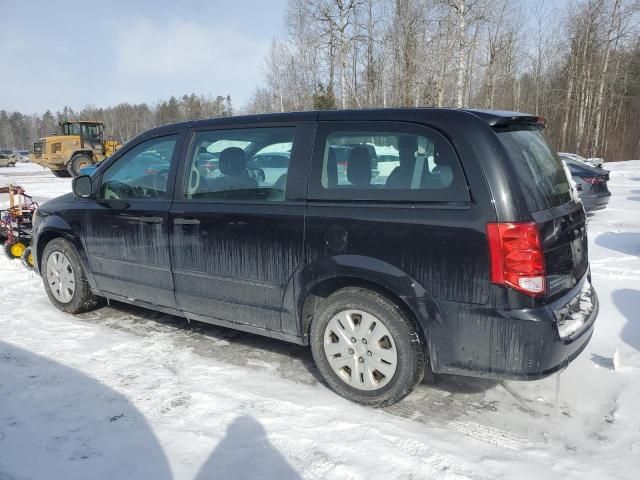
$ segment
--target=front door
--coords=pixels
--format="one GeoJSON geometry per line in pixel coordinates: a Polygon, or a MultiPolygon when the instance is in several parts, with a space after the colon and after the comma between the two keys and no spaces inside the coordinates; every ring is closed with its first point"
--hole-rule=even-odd
{"type": "Polygon", "coordinates": [[[312,131],[311,127],[279,126],[277,127],[221,129],[194,132],[191,151],[185,159],[184,178],[177,183],[175,199],[171,209],[171,251],[176,297],[179,308],[199,320],[219,319],[260,329],[297,335],[293,301],[283,301],[294,273],[302,261],[305,205],[303,200],[310,143],[306,153],[298,147],[300,135],[312,131]]]}
{"type": "Polygon", "coordinates": [[[102,174],[96,201],[90,202],[87,212],[85,242],[97,286],[103,292],[119,296],[131,302],[143,302],[162,307],[175,308],[176,304],[174,295],[170,261],[169,238],[169,209],[171,201],[170,181],[173,177],[179,149],[179,133],[149,139],[131,147],[110,164],[102,174]]]}

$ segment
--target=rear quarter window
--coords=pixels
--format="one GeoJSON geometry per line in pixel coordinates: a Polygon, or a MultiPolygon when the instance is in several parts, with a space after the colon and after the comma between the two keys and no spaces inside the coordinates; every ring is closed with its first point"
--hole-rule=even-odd
{"type": "Polygon", "coordinates": [[[400,122],[320,122],[317,134],[309,186],[309,198],[352,201],[451,203],[470,202],[469,192],[465,176],[456,152],[448,140],[439,133],[425,126],[400,122]]]}
{"type": "Polygon", "coordinates": [[[515,168],[520,182],[523,188],[527,204],[531,211],[543,210],[561,205],[571,200],[570,187],[565,171],[560,160],[548,144],[541,131],[537,129],[509,129],[496,132],[498,137],[505,148],[515,168]]]}

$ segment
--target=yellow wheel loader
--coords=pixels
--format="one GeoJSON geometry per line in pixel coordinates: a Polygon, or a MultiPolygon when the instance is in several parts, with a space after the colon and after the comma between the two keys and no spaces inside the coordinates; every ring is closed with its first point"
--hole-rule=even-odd
{"type": "Polygon", "coordinates": [[[96,121],[67,121],[60,123],[61,133],[42,138],[35,142],[31,161],[50,169],[55,176],[61,177],[78,176],[81,169],[100,162],[114,153],[117,149],[121,147],[121,143],[115,140],[104,140],[104,124],[96,121]]]}

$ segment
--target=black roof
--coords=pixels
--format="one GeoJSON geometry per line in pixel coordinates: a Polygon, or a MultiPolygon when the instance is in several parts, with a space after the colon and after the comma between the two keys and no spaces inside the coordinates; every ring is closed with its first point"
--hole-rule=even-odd
{"type": "MultiPolygon", "coordinates": [[[[181,122],[172,126],[204,127],[229,124],[242,125],[269,122],[277,123],[325,120],[341,120],[366,121],[371,119],[397,121],[401,120],[424,119],[424,115],[441,115],[446,114],[451,115],[470,114],[492,126],[502,126],[512,124],[529,124],[544,125],[544,119],[528,114],[506,111],[474,109],[427,108],[378,108],[374,109],[358,109],[307,111],[278,113],[270,113],[225,117],[218,117],[210,119],[181,122]]],[[[169,126],[155,128],[154,131],[163,129],[169,126]]]]}

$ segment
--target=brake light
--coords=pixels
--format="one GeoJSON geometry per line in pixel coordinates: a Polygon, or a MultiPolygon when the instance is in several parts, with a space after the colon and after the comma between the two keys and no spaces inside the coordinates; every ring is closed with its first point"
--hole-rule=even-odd
{"type": "Polygon", "coordinates": [[[535,222],[524,222],[520,223],[489,223],[486,227],[490,258],[490,275],[491,283],[507,286],[531,296],[541,296],[545,294],[546,286],[546,276],[544,262],[544,255],[538,230],[535,222]]]}
{"type": "Polygon", "coordinates": [[[600,184],[604,182],[603,178],[601,177],[582,177],[582,180],[593,185],[594,184],[600,184]]]}

